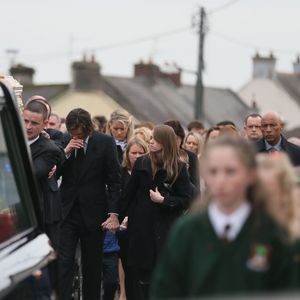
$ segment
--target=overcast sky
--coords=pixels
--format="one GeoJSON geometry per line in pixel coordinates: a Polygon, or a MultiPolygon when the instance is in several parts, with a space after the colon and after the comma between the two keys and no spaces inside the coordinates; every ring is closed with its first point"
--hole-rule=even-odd
{"type": "MultiPolygon", "coordinates": [[[[252,68],[251,56],[258,50],[265,54],[272,50],[278,59],[276,69],[288,72],[292,71],[292,63],[300,50],[300,23],[299,18],[300,0],[242,0],[238,1],[222,0],[208,0],[204,1],[188,0],[54,0],[48,1],[28,0],[1,1],[0,12],[1,27],[0,58],[0,72],[6,72],[10,61],[6,49],[19,49],[16,61],[36,68],[35,83],[69,82],[70,78],[70,62],[80,58],[83,52],[99,48],[95,53],[102,67],[102,73],[106,75],[132,76],[133,64],[141,60],[148,60],[150,56],[154,62],[161,64],[175,61],[181,68],[193,71],[197,69],[198,36],[195,29],[191,28],[192,16],[198,13],[200,6],[204,6],[208,12],[227,3],[234,3],[228,7],[208,15],[209,26],[205,44],[205,67],[204,84],[211,86],[230,87],[237,90],[251,78],[252,68]],[[117,44],[174,30],[179,28],[187,28],[178,33],[124,46],[101,48],[103,46],[117,44]]],[[[186,83],[194,83],[196,76],[185,74],[183,78],[186,83]]]]}

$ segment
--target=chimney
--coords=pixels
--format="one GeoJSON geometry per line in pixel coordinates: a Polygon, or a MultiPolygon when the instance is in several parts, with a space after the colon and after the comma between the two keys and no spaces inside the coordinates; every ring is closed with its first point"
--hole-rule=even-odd
{"type": "Polygon", "coordinates": [[[269,56],[260,56],[258,52],[253,58],[253,78],[256,79],[258,78],[263,79],[274,79],[276,74],[275,73],[276,58],[274,56],[272,52],[271,51],[269,56]]]}
{"type": "Polygon", "coordinates": [[[153,63],[151,59],[150,59],[148,63],[144,63],[141,59],[140,63],[134,65],[134,77],[142,77],[147,78],[153,80],[155,80],[155,78],[158,78],[160,74],[160,70],[158,66],[153,63]]]}
{"type": "Polygon", "coordinates": [[[87,59],[85,55],[84,54],[82,61],[74,62],[72,65],[72,88],[76,90],[86,91],[93,90],[99,90],[100,88],[100,81],[101,77],[100,72],[100,65],[95,60],[94,56],[93,54],[90,60],[87,59]]]}
{"type": "Polygon", "coordinates": [[[300,74],[300,59],[299,55],[298,55],[295,62],[293,63],[294,73],[296,74],[300,74]]]}
{"type": "Polygon", "coordinates": [[[24,86],[28,86],[33,85],[33,76],[35,72],[35,71],[33,68],[27,67],[21,64],[17,64],[17,65],[11,67],[10,70],[9,69],[11,75],[24,86]]]}
{"type": "Polygon", "coordinates": [[[167,63],[165,63],[160,73],[160,77],[162,78],[166,78],[172,81],[173,83],[176,87],[180,87],[181,85],[181,70],[177,65],[176,63],[171,64],[167,63]]]}

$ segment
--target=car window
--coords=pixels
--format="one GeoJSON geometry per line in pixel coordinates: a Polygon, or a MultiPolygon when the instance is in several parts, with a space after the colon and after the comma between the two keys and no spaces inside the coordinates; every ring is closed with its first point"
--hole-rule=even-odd
{"type": "Polygon", "coordinates": [[[31,227],[30,220],[27,210],[24,206],[24,204],[21,200],[17,187],[16,183],[15,174],[17,171],[16,169],[14,173],[9,156],[6,142],[3,129],[2,122],[3,115],[0,113],[0,243],[5,242],[13,236],[22,232],[31,227]]]}

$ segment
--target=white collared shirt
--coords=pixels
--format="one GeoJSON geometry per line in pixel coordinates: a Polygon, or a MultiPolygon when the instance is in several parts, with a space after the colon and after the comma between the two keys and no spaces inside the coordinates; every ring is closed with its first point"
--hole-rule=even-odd
{"type": "Polygon", "coordinates": [[[40,135],[38,135],[35,139],[31,140],[28,140],[27,143],[29,146],[35,142],[39,139],[40,135]]]}
{"type": "MultiPolygon", "coordinates": [[[[84,150],[84,154],[86,154],[88,143],[89,139],[89,135],[84,141],[83,144],[84,144],[83,148],[84,150]]],[[[75,158],[77,154],[77,149],[75,149],[75,158]]]]}
{"type": "Polygon", "coordinates": [[[226,238],[231,241],[235,239],[241,230],[249,215],[251,211],[251,207],[250,202],[246,201],[234,212],[228,215],[222,213],[213,200],[208,207],[208,215],[217,236],[221,238],[224,237],[225,228],[229,225],[230,229],[227,231],[226,238]]]}

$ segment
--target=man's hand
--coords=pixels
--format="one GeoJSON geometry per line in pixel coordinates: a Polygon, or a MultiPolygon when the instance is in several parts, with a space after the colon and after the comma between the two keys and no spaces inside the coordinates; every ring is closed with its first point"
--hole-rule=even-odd
{"type": "Polygon", "coordinates": [[[55,164],[54,166],[51,170],[48,175],[48,179],[52,177],[54,174],[57,168],[55,164]]]}
{"type": "Polygon", "coordinates": [[[42,130],[41,133],[45,138],[50,139],[50,135],[44,130],[42,130]]]}
{"type": "Polygon", "coordinates": [[[71,139],[70,141],[64,150],[66,155],[70,155],[71,153],[74,149],[78,149],[84,147],[84,141],[81,139],[71,139]]]}
{"type": "Polygon", "coordinates": [[[162,196],[158,190],[157,186],[155,190],[156,191],[151,190],[149,191],[150,193],[150,197],[153,202],[160,204],[164,201],[164,197],[162,196]]]}
{"type": "Polygon", "coordinates": [[[113,214],[111,214],[106,221],[101,224],[102,229],[104,230],[108,230],[115,234],[120,225],[119,222],[117,215],[113,214]]]}

